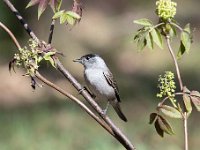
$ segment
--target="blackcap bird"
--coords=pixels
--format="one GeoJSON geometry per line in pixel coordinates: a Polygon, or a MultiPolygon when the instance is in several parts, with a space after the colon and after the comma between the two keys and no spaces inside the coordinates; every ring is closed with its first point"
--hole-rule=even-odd
{"type": "Polygon", "coordinates": [[[108,108],[109,104],[111,104],[118,115],[123,121],[127,122],[127,118],[125,116],[122,112],[119,103],[121,102],[119,94],[119,91],[115,80],[114,79],[112,74],[104,61],[99,55],[95,54],[87,54],[78,59],[74,60],[74,62],[78,62],[82,64],[84,67],[84,76],[87,84],[91,92],[100,99],[107,99],[108,101],[108,103],[105,110],[104,109],[105,114],[108,108]]]}

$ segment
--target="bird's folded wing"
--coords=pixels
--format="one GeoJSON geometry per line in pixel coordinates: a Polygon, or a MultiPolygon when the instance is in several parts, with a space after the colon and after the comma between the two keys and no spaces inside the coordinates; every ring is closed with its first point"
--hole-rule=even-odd
{"type": "Polygon", "coordinates": [[[109,71],[107,72],[103,72],[104,78],[105,76],[107,83],[108,81],[108,84],[114,88],[116,97],[119,103],[120,102],[121,102],[119,94],[119,91],[115,80],[111,72],[109,71]]]}

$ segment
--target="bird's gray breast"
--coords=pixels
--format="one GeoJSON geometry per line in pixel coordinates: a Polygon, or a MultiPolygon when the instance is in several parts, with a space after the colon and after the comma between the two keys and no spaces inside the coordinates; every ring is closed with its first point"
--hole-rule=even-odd
{"type": "Polygon", "coordinates": [[[104,71],[101,69],[96,69],[92,68],[94,69],[86,69],[85,71],[85,75],[84,73],[86,81],[91,91],[99,98],[105,98],[109,100],[115,99],[115,92],[112,86],[109,85],[103,73],[104,71]]]}

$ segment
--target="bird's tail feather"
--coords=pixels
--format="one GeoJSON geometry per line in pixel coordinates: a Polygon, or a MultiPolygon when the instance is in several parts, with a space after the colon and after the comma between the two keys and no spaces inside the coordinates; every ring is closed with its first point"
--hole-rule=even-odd
{"type": "Polygon", "coordinates": [[[111,104],[118,115],[123,121],[127,122],[127,119],[123,113],[119,104],[119,102],[115,103],[117,102],[111,102],[111,104]]]}

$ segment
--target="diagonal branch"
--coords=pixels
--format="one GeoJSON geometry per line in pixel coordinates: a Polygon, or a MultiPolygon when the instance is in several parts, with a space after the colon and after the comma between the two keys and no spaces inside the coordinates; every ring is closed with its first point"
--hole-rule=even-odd
{"type": "Polygon", "coordinates": [[[54,29],[56,20],[54,19],[53,18],[50,26],[50,31],[48,40],[48,44],[51,44],[53,36],[54,29]]]}
{"type": "MultiPolygon", "coordinates": [[[[134,150],[135,148],[135,147],[130,141],[121,131],[112,121],[108,116],[104,114],[102,109],[101,108],[94,100],[86,90],[81,90],[83,89],[81,85],[69,72],[69,71],[64,68],[62,64],[56,56],[54,59],[58,69],[69,81],[77,90],[78,91],[82,91],[81,94],[86,100],[95,110],[101,117],[111,129],[114,134],[109,133],[115,137],[126,149],[130,150],[134,150]]],[[[3,0],[5,3],[16,16],[22,24],[29,35],[39,43],[39,39],[37,37],[33,32],[28,26],[28,25],[24,20],[17,10],[16,10],[12,4],[9,0],[3,0]]]]}
{"type": "Polygon", "coordinates": [[[80,102],[82,101],[78,99],[69,93],[57,86],[51,82],[49,81],[38,72],[36,72],[35,76],[41,81],[50,87],[56,90],[63,95],[69,98],[77,104],[84,110],[94,119],[105,129],[112,135],[114,135],[114,134],[109,126],[106,124],[97,116],[82,102],[80,102]]]}
{"type": "MultiPolygon", "coordinates": [[[[53,83],[48,80],[44,77],[38,72],[36,72],[35,76],[41,81],[50,87],[54,89],[63,95],[67,97],[76,103],[84,110],[94,119],[105,129],[112,135],[114,135],[114,134],[109,126],[104,122],[89,109],[83,102],[72,95],[66,91],[62,89],[53,83]]],[[[21,49],[21,47],[18,41],[14,35],[4,24],[0,22],[0,27],[4,29],[9,35],[15,44],[17,48],[17,49],[21,49]]]]}

